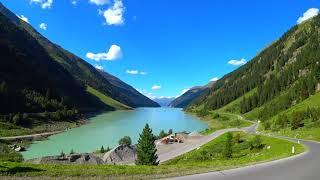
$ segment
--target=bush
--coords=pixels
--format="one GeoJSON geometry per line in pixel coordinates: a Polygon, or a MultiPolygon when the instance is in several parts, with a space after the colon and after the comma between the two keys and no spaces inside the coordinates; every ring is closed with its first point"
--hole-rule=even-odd
{"type": "Polygon", "coordinates": [[[213,113],[211,117],[213,118],[211,119],[216,119],[220,117],[221,116],[217,113],[213,113]]]}
{"type": "Polygon", "coordinates": [[[14,115],[12,119],[14,124],[18,125],[22,125],[22,115],[20,113],[16,113],[18,114],[14,115]]]}
{"type": "Polygon", "coordinates": [[[226,139],[224,148],[223,152],[223,156],[225,159],[229,159],[232,158],[232,140],[233,138],[232,133],[228,132],[226,136],[226,139]]]}
{"type": "Polygon", "coordinates": [[[23,158],[21,154],[16,152],[8,147],[8,144],[4,142],[0,141],[0,161],[4,161],[17,162],[22,162],[23,160],[23,158]]]}
{"type": "Polygon", "coordinates": [[[118,145],[131,145],[132,143],[132,141],[130,137],[128,136],[124,136],[124,137],[120,139],[118,143],[120,144],[118,145]]]}
{"type": "Polygon", "coordinates": [[[263,148],[264,146],[262,143],[262,141],[261,136],[258,135],[254,136],[255,137],[251,140],[250,144],[251,148],[250,148],[251,150],[255,149],[258,150],[263,148]]]}
{"type": "Polygon", "coordinates": [[[241,143],[242,142],[240,133],[237,133],[234,138],[234,141],[237,143],[241,143]]]}

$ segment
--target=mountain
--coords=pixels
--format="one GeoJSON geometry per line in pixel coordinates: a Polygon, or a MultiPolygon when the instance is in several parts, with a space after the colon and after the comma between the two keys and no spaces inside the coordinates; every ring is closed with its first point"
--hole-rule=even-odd
{"type": "MultiPolygon", "coordinates": [[[[136,102],[134,98],[128,99],[126,95],[121,92],[117,91],[118,87],[115,86],[102,76],[95,68],[85,61],[71,53],[65,50],[59,46],[51,42],[36,31],[33,27],[21,20],[12,13],[1,4],[0,5],[0,11],[21,29],[26,30],[31,36],[37,40],[39,44],[43,47],[53,60],[57,62],[77,80],[80,85],[85,86],[89,86],[93,88],[111,98],[123,104],[133,107],[133,108],[143,106],[155,106],[154,102],[150,100],[145,100],[141,104],[140,102],[136,102]]],[[[141,97],[141,94],[138,95],[141,97]]]]}
{"type": "Polygon", "coordinates": [[[133,88],[118,80],[120,86],[103,75],[91,65],[80,58],[65,50],[59,46],[51,42],[40,34],[27,23],[21,20],[0,3],[0,55],[1,59],[0,64],[0,121],[13,123],[17,125],[31,125],[26,119],[34,119],[36,124],[40,124],[45,121],[59,121],[65,119],[71,120],[79,118],[79,115],[84,112],[93,112],[105,110],[128,109],[145,106],[158,106],[158,104],[138,93],[134,92],[133,88]]]}
{"type": "Polygon", "coordinates": [[[208,92],[209,88],[213,86],[215,82],[214,80],[212,83],[211,81],[208,85],[202,86],[197,86],[190,89],[186,92],[174,100],[169,104],[169,106],[179,108],[184,108],[187,106],[194,100],[200,96],[208,92]]]}
{"type": "Polygon", "coordinates": [[[164,107],[168,107],[170,104],[175,98],[174,97],[170,98],[166,97],[162,97],[153,99],[156,103],[157,102],[160,106],[164,107]]]}
{"type": "Polygon", "coordinates": [[[133,102],[128,104],[129,105],[132,107],[159,107],[159,104],[148,98],[139,92],[131,86],[125,83],[118,78],[106,72],[102,71],[100,71],[100,72],[104,78],[114,86],[114,90],[120,93],[130,102],[133,102]]]}
{"type": "Polygon", "coordinates": [[[279,39],[263,50],[255,57],[251,61],[217,81],[215,85],[209,88],[208,92],[199,97],[186,107],[187,111],[194,112],[209,113],[217,110],[222,111],[227,111],[243,115],[248,118],[254,120],[258,119],[262,121],[262,125],[265,130],[277,131],[284,129],[289,131],[304,130],[311,132],[310,128],[320,128],[319,124],[320,110],[320,97],[319,95],[320,87],[320,15],[293,27],[279,39]]]}

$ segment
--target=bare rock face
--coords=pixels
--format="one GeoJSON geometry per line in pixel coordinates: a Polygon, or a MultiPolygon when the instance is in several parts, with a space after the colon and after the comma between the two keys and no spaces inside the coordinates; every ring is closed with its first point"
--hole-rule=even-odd
{"type": "Polygon", "coordinates": [[[63,156],[53,156],[43,157],[37,160],[33,160],[33,162],[35,162],[38,164],[96,164],[103,164],[103,160],[100,158],[92,154],[85,153],[83,154],[73,154],[62,157],[63,156]]]}
{"type": "Polygon", "coordinates": [[[103,160],[105,164],[134,164],[137,157],[137,149],[136,145],[121,145],[117,147],[108,152],[103,156],[103,160]]]}

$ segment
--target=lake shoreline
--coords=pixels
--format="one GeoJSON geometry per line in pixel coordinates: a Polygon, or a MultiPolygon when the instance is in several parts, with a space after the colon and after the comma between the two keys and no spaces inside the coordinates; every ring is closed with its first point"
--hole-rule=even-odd
{"type": "Polygon", "coordinates": [[[80,153],[87,152],[92,152],[98,149],[103,145],[105,147],[115,147],[119,139],[127,135],[131,137],[135,143],[137,140],[140,132],[145,123],[153,124],[154,134],[158,134],[162,130],[168,131],[170,128],[174,129],[178,132],[188,131],[188,132],[205,130],[208,124],[195,117],[185,114],[181,109],[173,108],[138,108],[134,110],[124,110],[107,112],[103,111],[87,114],[85,122],[80,125],[62,132],[41,140],[37,140],[37,143],[33,143],[23,154],[25,160],[45,156],[56,155],[62,152],[68,152],[72,149],[76,152],[80,153]],[[92,142],[92,138],[93,138],[96,142],[92,142]],[[54,141],[56,143],[50,143],[54,141]],[[39,147],[42,145],[43,148],[39,147]]]}

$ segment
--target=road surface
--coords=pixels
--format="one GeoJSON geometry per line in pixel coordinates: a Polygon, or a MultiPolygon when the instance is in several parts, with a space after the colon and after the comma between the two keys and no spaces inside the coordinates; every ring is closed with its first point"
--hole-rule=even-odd
{"type": "Polygon", "coordinates": [[[302,154],[296,156],[270,162],[246,167],[229,170],[194,175],[172,178],[178,180],[191,180],[195,179],[208,180],[320,180],[320,143],[300,140],[300,142],[308,147],[309,151],[302,154]]]}
{"type": "Polygon", "coordinates": [[[65,131],[54,131],[52,132],[40,133],[28,135],[15,136],[7,137],[0,137],[0,140],[26,140],[38,138],[46,137],[56,134],[64,132],[65,131]]]}
{"type": "Polygon", "coordinates": [[[211,141],[217,137],[227,132],[236,131],[244,131],[248,133],[250,133],[255,132],[255,131],[257,127],[257,123],[256,123],[252,125],[252,126],[244,128],[234,128],[219,130],[198,140],[197,141],[178,148],[177,148],[166,153],[164,153],[158,154],[158,160],[162,163],[169,160],[186,153],[198,148],[203,145],[211,141]]]}

